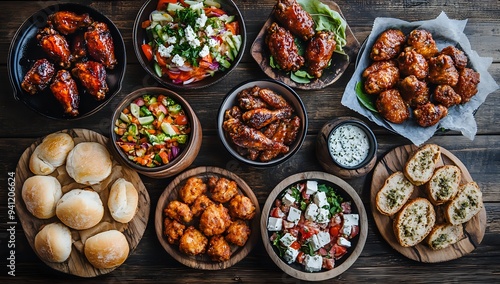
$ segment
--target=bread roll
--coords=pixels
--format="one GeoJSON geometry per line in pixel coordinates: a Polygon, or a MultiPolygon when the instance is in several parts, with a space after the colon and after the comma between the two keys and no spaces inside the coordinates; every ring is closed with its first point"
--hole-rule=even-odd
{"type": "Polygon", "coordinates": [[[91,190],[73,189],[63,195],[57,204],[56,209],[56,215],[64,224],[71,228],[78,230],[82,230],[90,228],[98,224],[103,217],[104,213],[104,208],[99,195],[95,191],[91,190]]]}
{"type": "Polygon", "coordinates": [[[35,175],[25,180],[22,187],[22,198],[28,211],[34,216],[40,219],[48,219],[56,215],[56,205],[62,195],[61,185],[55,177],[51,176],[35,175]]]}
{"type": "Polygon", "coordinates": [[[459,241],[463,234],[463,227],[461,224],[457,225],[447,224],[441,224],[435,226],[429,234],[427,238],[426,237],[426,242],[431,249],[436,250],[443,249],[459,241]]]}
{"type": "Polygon", "coordinates": [[[134,216],[137,210],[138,202],[138,193],[136,189],[133,184],[129,182],[122,178],[120,178],[115,181],[111,187],[108,199],[108,207],[112,217],[115,220],[122,223],[128,223],[134,216]]]}
{"type": "Polygon", "coordinates": [[[445,213],[445,217],[449,223],[454,224],[461,224],[467,222],[471,219],[480,211],[483,206],[482,193],[477,183],[473,182],[469,182],[460,186],[457,194],[454,199],[449,202],[446,206],[445,213]]]}
{"type": "Polygon", "coordinates": [[[413,153],[413,154],[408,160],[404,168],[404,174],[414,185],[419,186],[429,181],[433,174],[436,167],[436,164],[440,158],[441,154],[439,146],[434,144],[426,144],[413,153]]]}
{"type": "Polygon", "coordinates": [[[424,198],[416,198],[409,201],[398,213],[393,221],[393,228],[397,239],[401,246],[406,247],[414,246],[424,240],[434,226],[436,220],[436,216],[434,208],[431,202],[424,198]]]}
{"type": "Polygon", "coordinates": [[[32,172],[37,175],[47,175],[53,172],[58,167],[64,164],[68,154],[74,147],[74,142],[71,136],[66,133],[54,133],[46,136],[40,144],[36,147],[29,160],[29,167],[32,172]]]}
{"type": "Polygon", "coordinates": [[[436,205],[442,204],[454,198],[454,197],[458,191],[461,179],[461,170],[457,166],[451,165],[446,165],[436,169],[432,177],[425,185],[425,189],[430,200],[432,202],[436,205]]]}
{"type": "Polygon", "coordinates": [[[35,237],[34,246],[37,253],[40,258],[45,261],[52,262],[62,262],[66,261],[69,257],[71,253],[72,247],[72,239],[70,229],[64,225],[60,223],[52,223],[46,225],[39,231],[35,237]]]}
{"type": "Polygon", "coordinates": [[[393,173],[386,179],[382,188],[378,192],[376,196],[376,206],[380,213],[385,214],[383,215],[391,216],[398,212],[408,200],[411,196],[415,188],[415,187],[405,176],[402,171],[398,171],[393,173]]]}
{"type": "Polygon", "coordinates": [[[66,169],[70,177],[71,177],[77,182],[82,184],[91,185],[97,184],[109,176],[112,169],[112,162],[111,157],[105,146],[96,142],[83,142],[76,145],[70,152],[67,157],[66,164],[66,169]]]}
{"type": "Polygon", "coordinates": [[[124,234],[116,230],[110,230],[108,231],[102,232],[95,235],[86,240],[84,248],[84,253],[87,259],[95,268],[102,269],[106,269],[113,268],[122,264],[127,259],[129,252],[129,245],[124,234]]]}

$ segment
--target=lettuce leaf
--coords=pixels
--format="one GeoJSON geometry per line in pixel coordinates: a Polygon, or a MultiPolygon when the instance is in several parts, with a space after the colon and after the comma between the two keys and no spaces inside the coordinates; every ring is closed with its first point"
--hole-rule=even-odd
{"type": "Polygon", "coordinates": [[[375,113],[379,113],[376,107],[375,99],[375,96],[371,96],[363,92],[363,85],[361,82],[357,82],[355,86],[355,91],[358,99],[362,105],[371,111],[375,113]]]}

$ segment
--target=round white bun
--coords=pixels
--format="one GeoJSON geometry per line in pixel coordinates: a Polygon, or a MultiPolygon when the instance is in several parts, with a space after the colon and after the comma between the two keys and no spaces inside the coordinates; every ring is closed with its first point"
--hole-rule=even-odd
{"type": "Polygon", "coordinates": [[[103,204],[98,193],[92,190],[73,189],[62,196],[56,206],[56,215],[64,224],[71,228],[78,230],[82,230],[90,228],[94,226],[100,222],[104,215],[104,209],[103,204]]]}
{"type": "Polygon", "coordinates": [[[66,133],[53,133],[46,136],[40,144],[35,149],[31,156],[30,155],[29,166],[30,170],[35,174],[40,175],[47,175],[53,172],[58,167],[65,163],[68,153],[74,148],[74,142],[71,136],[66,133]]]}
{"type": "Polygon", "coordinates": [[[56,215],[56,205],[62,195],[61,184],[54,176],[34,175],[25,180],[22,187],[22,198],[28,211],[34,216],[40,219],[48,219],[56,215]]]}
{"type": "Polygon", "coordinates": [[[87,259],[95,268],[102,269],[107,269],[116,267],[122,264],[127,259],[129,252],[129,245],[124,234],[117,230],[111,230],[99,233],[87,239],[84,248],[84,253],[87,259]]]}
{"type": "Polygon", "coordinates": [[[76,145],[68,154],[66,162],[66,169],[70,177],[74,179],[77,182],[82,184],[91,185],[97,184],[109,176],[112,169],[112,162],[110,154],[104,145],[96,142],[83,142],[76,145]]]}
{"type": "Polygon", "coordinates": [[[64,225],[60,223],[52,223],[46,225],[39,231],[35,237],[34,245],[37,253],[42,260],[50,262],[62,262],[66,261],[69,257],[71,253],[72,247],[72,239],[70,229],[64,225]]]}
{"type": "Polygon", "coordinates": [[[128,223],[135,215],[137,210],[138,202],[138,193],[136,189],[133,184],[122,178],[120,178],[115,181],[111,187],[108,199],[108,207],[112,217],[115,220],[122,223],[128,223]]]}

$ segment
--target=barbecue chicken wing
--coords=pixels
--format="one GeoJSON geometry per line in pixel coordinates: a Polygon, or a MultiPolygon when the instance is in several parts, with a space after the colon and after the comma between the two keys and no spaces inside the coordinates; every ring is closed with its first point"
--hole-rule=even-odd
{"type": "MultiPolygon", "coordinates": [[[[288,146],[295,141],[298,131],[300,127],[300,118],[297,116],[295,116],[291,119],[285,119],[281,120],[279,124],[274,124],[277,125],[272,131],[271,137],[267,136],[276,142],[281,143],[288,146]]],[[[277,150],[264,150],[259,156],[261,161],[268,161],[274,158],[281,153],[277,150]]],[[[264,133],[267,137],[266,133],[264,133]]]]}
{"type": "Polygon", "coordinates": [[[46,59],[44,58],[36,61],[29,71],[26,74],[20,86],[27,92],[32,95],[36,94],[37,92],[45,89],[49,84],[53,77],[55,73],[54,65],[46,59]]]}
{"type": "Polygon", "coordinates": [[[261,108],[259,109],[253,109],[246,112],[242,114],[242,119],[248,126],[256,129],[260,129],[270,124],[275,121],[285,118],[289,118],[292,113],[292,109],[287,108],[272,110],[265,108],[261,108]]]}
{"type": "Polygon", "coordinates": [[[65,113],[71,116],[77,116],[80,98],[77,87],[76,83],[71,76],[70,72],[66,70],[59,70],[54,78],[50,88],[53,94],[63,107],[65,113]]]}
{"type": "Polygon", "coordinates": [[[76,63],[75,67],[72,70],[72,75],[79,80],[84,87],[88,92],[91,95],[97,100],[104,100],[105,96],[109,89],[106,80],[106,72],[105,67],[101,64],[97,62],[93,61],[89,61],[83,62],[76,63]]]}
{"type": "Polygon", "coordinates": [[[298,4],[296,0],[278,0],[277,4],[275,5],[274,14],[277,19],[281,24],[285,28],[293,34],[298,37],[306,41],[313,37],[315,33],[315,24],[310,14],[306,11],[298,4]]]}
{"type": "Polygon", "coordinates": [[[463,51],[453,46],[447,46],[441,50],[440,54],[444,54],[450,56],[452,59],[456,68],[460,70],[464,69],[466,66],[468,61],[467,57],[463,51]]]}
{"type": "Polygon", "coordinates": [[[238,93],[237,97],[239,104],[240,108],[246,110],[269,107],[265,101],[264,101],[259,97],[259,93],[260,87],[257,86],[253,86],[255,87],[245,89],[238,93]]]}
{"type": "Polygon", "coordinates": [[[418,80],[423,80],[427,77],[429,70],[428,62],[422,55],[412,50],[409,51],[400,53],[400,54],[397,58],[398,66],[401,74],[405,76],[414,75],[418,80]]]}
{"type": "Polygon", "coordinates": [[[59,32],[64,35],[68,35],[73,33],[82,28],[88,27],[92,23],[92,19],[90,18],[89,14],[85,13],[80,15],[70,11],[59,11],[49,15],[47,23],[52,27],[59,32]]]}
{"type": "Polygon", "coordinates": [[[410,115],[409,109],[402,99],[398,90],[396,89],[390,89],[379,94],[376,103],[376,107],[380,114],[387,120],[393,123],[399,124],[402,123],[408,119],[410,115]]]}
{"type": "Polygon", "coordinates": [[[260,98],[270,106],[273,108],[278,109],[287,108],[291,109],[291,107],[289,103],[280,95],[276,93],[272,90],[267,88],[260,88],[257,94],[260,98]]]}
{"type": "Polygon", "coordinates": [[[459,74],[457,70],[454,65],[452,58],[449,55],[441,54],[436,57],[429,58],[429,73],[428,78],[429,82],[439,85],[442,84],[446,85],[455,86],[458,82],[459,78],[459,74]]]}
{"type": "Polygon", "coordinates": [[[304,56],[308,73],[313,76],[317,78],[321,77],[324,69],[328,66],[330,60],[335,50],[336,45],[335,38],[335,33],[328,31],[319,31],[309,42],[306,48],[304,56]]]}
{"type": "Polygon", "coordinates": [[[427,103],[429,100],[429,89],[426,82],[418,80],[416,76],[410,75],[402,80],[399,85],[400,94],[404,101],[409,105],[413,107],[427,103]]]}
{"type": "Polygon", "coordinates": [[[82,58],[85,58],[87,55],[87,50],[84,35],[84,33],[76,33],[73,37],[71,41],[71,45],[70,48],[73,60],[73,61],[77,61],[82,58]]]}
{"type": "Polygon", "coordinates": [[[461,96],[456,93],[455,91],[451,86],[447,85],[439,85],[434,89],[433,98],[434,100],[440,104],[448,108],[454,105],[460,104],[462,100],[461,96]]]}
{"type": "Polygon", "coordinates": [[[435,105],[430,102],[426,103],[426,104],[418,106],[413,112],[414,115],[418,124],[423,127],[428,127],[434,125],[439,122],[440,119],[446,116],[448,112],[447,108],[441,105],[435,105]]]}
{"type": "Polygon", "coordinates": [[[84,36],[87,44],[87,50],[89,55],[95,60],[103,64],[107,69],[113,69],[117,62],[114,52],[114,45],[112,36],[106,24],[102,22],[93,22],[89,27],[87,31],[84,36]]]}
{"type": "Polygon", "coordinates": [[[276,23],[272,23],[268,30],[268,33],[265,40],[271,54],[276,63],[283,71],[287,72],[292,71],[296,71],[301,68],[304,64],[305,60],[298,52],[298,48],[291,33],[287,30],[283,28],[278,26],[276,23]]]}
{"type": "Polygon", "coordinates": [[[453,89],[460,95],[462,99],[462,103],[466,103],[478,92],[477,87],[480,81],[480,74],[472,69],[468,68],[465,68],[460,71],[457,85],[453,89]]]}
{"type": "Polygon", "coordinates": [[[413,50],[420,54],[424,56],[424,58],[428,59],[437,55],[438,53],[438,48],[430,32],[426,30],[422,29],[416,29],[411,31],[407,39],[407,45],[404,50],[406,51],[413,50]]]}
{"type": "Polygon", "coordinates": [[[399,70],[396,66],[396,63],[393,61],[375,61],[372,65],[365,69],[362,75],[365,79],[364,88],[367,94],[375,95],[392,88],[396,85],[399,79],[399,70]]]}
{"type": "Polygon", "coordinates": [[[70,68],[72,58],[68,43],[65,38],[52,28],[46,27],[38,32],[37,37],[39,43],[42,48],[50,58],[63,68],[70,68]]]}
{"type": "Polygon", "coordinates": [[[406,40],[406,37],[402,31],[397,29],[388,29],[380,34],[373,45],[372,49],[370,53],[370,58],[375,61],[384,61],[396,58],[396,57],[400,52],[402,47],[406,40]]]}

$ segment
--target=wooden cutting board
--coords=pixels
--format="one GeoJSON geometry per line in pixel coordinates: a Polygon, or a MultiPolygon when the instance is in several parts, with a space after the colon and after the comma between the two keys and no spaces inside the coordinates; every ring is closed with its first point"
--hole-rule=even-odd
{"type": "MultiPolygon", "coordinates": [[[[377,210],[375,201],[377,193],[383,185],[387,177],[394,172],[403,170],[405,164],[409,157],[418,147],[414,145],[405,145],[396,148],[387,153],[383,159],[377,164],[374,170],[371,187],[371,210],[378,229],[385,240],[396,250],[405,256],[416,261],[430,263],[443,262],[459,258],[473,251],[481,242],[484,236],[486,228],[486,211],[484,207],[471,220],[464,224],[464,234],[460,240],[455,244],[440,250],[433,250],[423,243],[418,244],[412,247],[402,247],[397,240],[393,231],[393,218],[382,214],[377,210]]],[[[437,167],[448,164],[455,165],[460,168],[462,175],[461,184],[473,181],[473,180],[465,165],[454,155],[450,152],[442,147],[440,147],[441,153],[441,158],[438,162],[437,167]]],[[[426,197],[425,193],[422,187],[417,187],[411,198],[419,197],[426,197]]],[[[444,222],[442,214],[440,214],[442,207],[435,206],[437,217],[437,222],[444,222]]]]}
{"type": "MultiPolygon", "coordinates": [[[[113,170],[109,177],[100,183],[92,187],[99,193],[105,209],[105,213],[101,222],[92,228],[80,231],[71,229],[73,241],[72,251],[68,260],[61,263],[55,263],[44,261],[49,267],[62,272],[82,277],[93,277],[111,272],[117,268],[107,269],[96,269],[89,263],[83,253],[83,247],[85,240],[99,232],[114,229],[121,231],[125,236],[129,244],[131,254],[135,250],[145,231],[149,216],[150,206],[149,195],[138,174],[129,168],[123,167],[112,157],[113,163],[113,170]],[[107,200],[109,189],[115,180],[122,177],[132,183],[139,192],[138,210],[133,219],[126,225],[113,220],[107,207],[107,200]]],[[[22,187],[25,180],[34,174],[29,170],[29,159],[35,148],[42,142],[43,136],[25,150],[18,163],[16,170],[16,207],[18,216],[28,241],[33,249],[35,236],[44,225],[59,221],[56,216],[46,220],[35,218],[27,209],[21,197],[22,187]]],[[[67,133],[74,138],[75,145],[81,142],[97,142],[105,145],[111,154],[107,138],[96,132],[85,129],[70,129],[61,131],[67,133]]],[[[52,175],[61,182],[63,193],[75,188],[84,188],[88,186],[78,184],[68,176],[65,170],[65,165],[61,165],[52,175]]]]}

